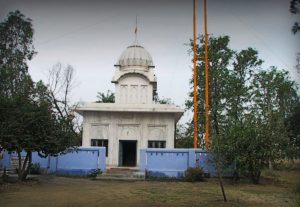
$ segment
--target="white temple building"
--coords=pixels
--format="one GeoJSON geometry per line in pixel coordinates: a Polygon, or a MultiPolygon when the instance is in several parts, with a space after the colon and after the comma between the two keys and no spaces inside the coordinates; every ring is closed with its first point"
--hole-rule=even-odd
{"type": "Polygon", "coordinates": [[[140,45],[136,40],[133,44],[126,48],[118,60],[115,66],[115,73],[111,82],[115,84],[115,103],[87,103],[75,110],[83,116],[83,129],[82,146],[105,146],[107,151],[107,157],[106,161],[107,167],[132,166],[137,166],[139,162],[139,150],[145,148],[174,148],[175,136],[175,127],[177,122],[183,114],[184,110],[174,105],[162,104],[155,103],[154,98],[157,88],[157,81],[154,72],[154,65],[151,56],[145,48],[140,45]]]}

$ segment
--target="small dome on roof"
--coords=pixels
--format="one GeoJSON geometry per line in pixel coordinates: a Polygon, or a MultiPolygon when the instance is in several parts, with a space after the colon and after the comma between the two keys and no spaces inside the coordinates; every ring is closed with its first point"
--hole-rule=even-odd
{"type": "Polygon", "coordinates": [[[128,46],[125,50],[121,55],[116,65],[125,66],[147,66],[145,67],[153,66],[153,63],[152,58],[148,51],[143,47],[138,44],[136,40],[132,45],[128,46]]]}

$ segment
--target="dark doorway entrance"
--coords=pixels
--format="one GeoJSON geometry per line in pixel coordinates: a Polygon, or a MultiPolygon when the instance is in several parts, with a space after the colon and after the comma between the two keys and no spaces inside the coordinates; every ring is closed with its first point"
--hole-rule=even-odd
{"type": "Polygon", "coordinates": [[[129,141],[125,140],[127,141],[120,141],[119,146],[119,166],[136,166],[136,162],[137,146],[137,141],[129,141]]]}

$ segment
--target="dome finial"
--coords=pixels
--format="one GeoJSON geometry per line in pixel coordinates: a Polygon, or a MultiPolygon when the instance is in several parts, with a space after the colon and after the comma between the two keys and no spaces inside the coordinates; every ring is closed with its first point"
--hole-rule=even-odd
{"type": "Polygon", "coordinates": [[[137,37],[138,33],[137,35],[138,30],[137,25],[137,14],[136,16],[135,29],[135,38],[134,45],[139,45],[138,42],[138,38],[137,37]]]}

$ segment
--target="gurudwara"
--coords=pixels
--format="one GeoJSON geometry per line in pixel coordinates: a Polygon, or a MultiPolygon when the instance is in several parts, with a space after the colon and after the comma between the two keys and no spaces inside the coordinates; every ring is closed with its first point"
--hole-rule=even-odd
{"type": "Polygon", "coordinates": [[[75,110],[83,116],[83,129],[82,146],[101,146],[106,147],[106,161],[107,167],[137,166],[139,162],[139,150],[145,148],[174,148],[175,128],[177,122],[183,114],[184,110],[172,104],[159,104],[154,101],[157,89],[157,80],[153,70],[155,69],[150,53],[136,41],[132,45],[128,46],[122,54],[115,65],[115,73],[111,82],[115,84],[115,103],[86,103],[75,110]]]}

